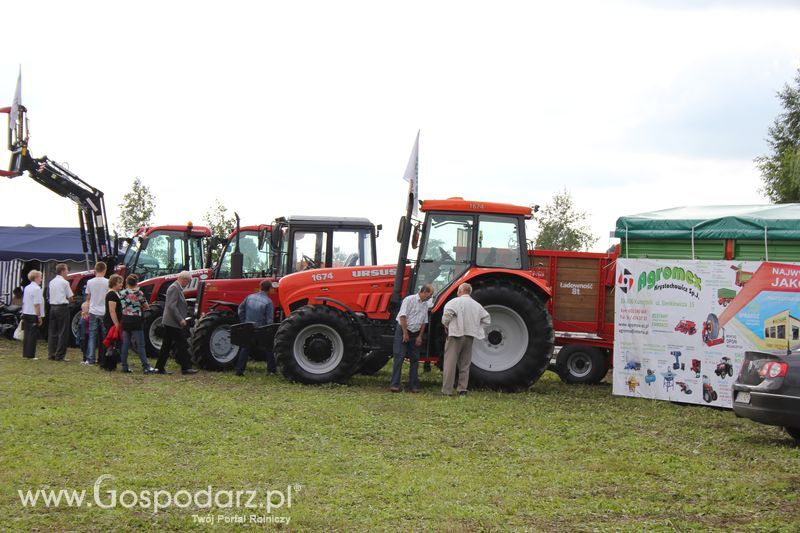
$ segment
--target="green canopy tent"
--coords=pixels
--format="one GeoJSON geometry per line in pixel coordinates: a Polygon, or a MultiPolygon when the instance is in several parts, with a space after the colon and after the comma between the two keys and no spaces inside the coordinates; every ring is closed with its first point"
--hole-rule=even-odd
{"type": "Polygon", "coordinates": [[[680,207],[621,217],[617,220],[615,236],[621,239],[621,257],[635,257],[689,259],[724,259],[800,261],[800,204],[777,204],[773,205],[714,206],[680,207]]]}

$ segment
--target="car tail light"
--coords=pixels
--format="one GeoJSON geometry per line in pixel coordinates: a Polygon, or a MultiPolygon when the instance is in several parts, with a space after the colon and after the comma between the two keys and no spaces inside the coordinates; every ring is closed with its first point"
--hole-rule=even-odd
{"type": "Polygon", "coordinates": [[[788,364],[781,362],[769,362],[763,366],[759,374],[763,377],[772,379],[785,376],[787,372],[788,368],[788,364]]]}

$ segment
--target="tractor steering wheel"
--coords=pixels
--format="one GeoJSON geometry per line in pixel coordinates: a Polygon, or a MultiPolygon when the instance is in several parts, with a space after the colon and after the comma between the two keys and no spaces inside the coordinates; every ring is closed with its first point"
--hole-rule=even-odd
{"type": "Polygon", "coordinates": [[[306,270],[309,269],[316,269],[321,268],[321,266],[318,262],[306,255],[302,255],[302,259],[306,261],[308,266],[307,265],[306,270]]]}

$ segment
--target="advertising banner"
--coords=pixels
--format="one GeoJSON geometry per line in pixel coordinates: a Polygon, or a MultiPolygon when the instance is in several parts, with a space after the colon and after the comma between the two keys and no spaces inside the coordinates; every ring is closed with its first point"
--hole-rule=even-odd
{"type": "Polygon", "coordinates": [[[616,275],[615,324],[613,394],[718,406],[730,408],[732,404],[731,385],[738,374],[745,350],[783,352],[800,349],[800,266],[795,264],[764,262],[652,260],[648,259],[618,259],[616,275]]]}

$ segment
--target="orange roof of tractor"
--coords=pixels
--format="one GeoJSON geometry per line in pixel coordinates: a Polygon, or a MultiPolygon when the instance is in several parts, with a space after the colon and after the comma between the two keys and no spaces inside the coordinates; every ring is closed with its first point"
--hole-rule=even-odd
{"type": "Polygon", "coordinates": [[[517,215],[525,216],[527,218],[532,218],[532,208],[529,206],[521,206],[510,204],[470,200],[466,200],[461,197],[452,197],[444,200],[422,200],[421,205],[421,211],[440,211],[486,213],[517,215]]]}

